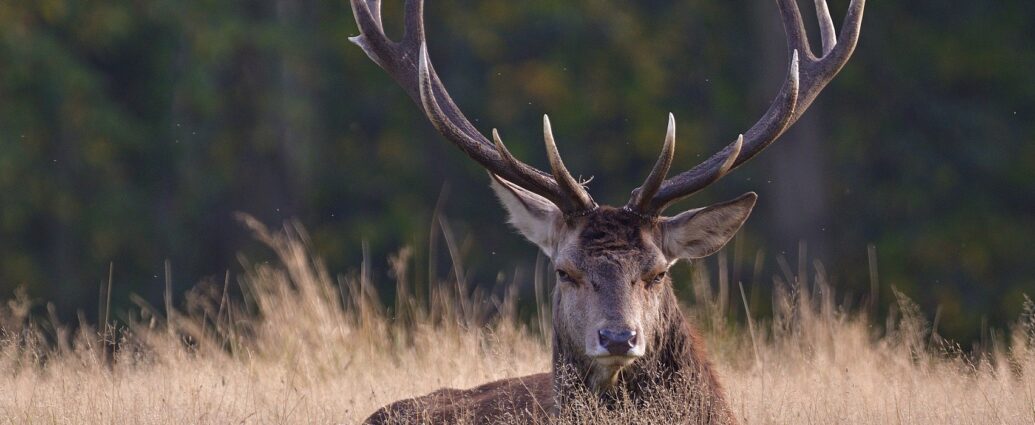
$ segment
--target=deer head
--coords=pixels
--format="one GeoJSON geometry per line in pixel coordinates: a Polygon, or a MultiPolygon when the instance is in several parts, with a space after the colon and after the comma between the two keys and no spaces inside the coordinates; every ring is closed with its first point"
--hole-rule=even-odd
{"type": "Polygon", "coordinates": [[[852,0],[840,36],[836,34],[824,0],[816,0],[823,54],[816,56],[810,48],[796,0],[778,0],[788,45],[789,65],[786,80],[766,113],[743,134],[719,152],[689,170],[667,179],[676,146],[676,123],[671,113],[660,157],[642,185],[633,191],[624,207],[599,206],[566,168],[555,144],[549,119],[544,116],[544,138],[551,172],[543,172],[520,161],[510,154],[494,128],[491,141],[474,128],[450,97],[431,64],[426,47],[422,0],[407,0],[405,10],[405,33],[401,41],[389,40],[383,32],[379,0],[351,0],[361,35],[350,39],[402,86],[420,107],[436,130],[489,171],[494,191],[504,205],[515,228],[544,252],[555,266],[559,283],[553,292],[555,343],[588,363],[599,376],[599,383],[609,382],[622,369],[653,350],[651,344],[664,329],[674,299],[668,275],[669,268],[680,259],[690,260],[710,256],[725,245],[747,219],[758,197],[750,192],[734,200],[669,216],[662,213],[671,203],[700,191],[761,152],[790,127],[847,62],[857,43],[865,0],[852,0]]]}

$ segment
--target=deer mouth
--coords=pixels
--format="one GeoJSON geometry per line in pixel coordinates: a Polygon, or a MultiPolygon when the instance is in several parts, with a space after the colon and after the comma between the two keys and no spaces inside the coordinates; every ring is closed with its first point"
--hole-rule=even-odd
{"type": "Polygon", "coordinates": [[[623,355],[619,356],[611,355],[601,356],[593,357],[593,360],[598,366],[609,369],[620,369],[630,365],[642,356],[638,355],[623,355]]]}
{"type": "Polygon", "coordinates": [[[645,354],[646,345],[641,342],[619,352],[614,352],[602,346],[598,345],[588,350],[588,356],[595,365],[602,368],[616,371],[630,365],[645,354]]]}

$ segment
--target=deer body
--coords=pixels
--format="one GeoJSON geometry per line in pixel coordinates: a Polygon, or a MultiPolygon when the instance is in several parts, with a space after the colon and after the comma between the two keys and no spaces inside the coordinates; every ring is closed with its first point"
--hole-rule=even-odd
{"type": "Polygon", "coordinates": [[[424,396],[398,401],[380,409],[363,422],[368,425],[421,423],[436,424],[465,423],[489,424],[507,421],[525,423],[543,422],[548,419],[555,408],[552,386],[552,373],[541,373],[523,377],[499,380],[466,390],[442,389],[424,396]]]}
{"type": "Polygon", "coordinates": [[[778,0],[788,44],[789,64],[787,79],[763,117],[729,145],[694,168],[667,179],[675,148],[675,118],[670,114],[662,152],[644,183],[633,191],[627,204],[619,208],[598,205],[566,168],[557,149],[549,119],[544,116],[544,139],[551,172],[540,171],[512,157],[494,128],[491,141],[475,129],[449,95],[428,58],[421,0],[406,0],[405,33],[401,41],[389,40],[383,31],[379,0],[350,0],[362,34],[352,39],[412,97],[437,131],[489,171],[493,188],[517,231],[540,248],[556,268],[558,282],[553,291],[553,367],[551,373],[493,382],[468,390],[440,390],[428,395],[391,404],[368,418],[368,423],[454,422],[472,420],[483,424],[509,418],[527,422],[568,412],[574,400],[588,394],[607,408],[631,401],[633,406],[652,405],[651,398],[663,393],[679,397],[674,417],[692,417],[689,422],[720,424],[735,423],[719,381],[706,356],[702,340],[681,312],[667,270],[679,261],[705,258],[722,248],[744,224],[758,197],[752,192],[731,201],[667,216],[661,213],[674,202],[702,190],[765,149],[793,124],[850,58],[858,39],[865,0],[852,0],[840,36],[836,35],[824,0],[816,0],[823,54],[811,52],[796,0],[778,0]]]}
{"type": "MultiPolygon", "coordinates": [[[[495,381],[466,390],[442,389],[424,396],[398,401],[382,408],[365,420],[365,424],[414,423],[496,423],[506,420],[521,423],[541,422],[557,414],[565,399],[586,393],[594,383],[586,381],[567,381],[573,376],[589,376],[591,368],[577,353],[565,350],[563,342],[554,340],[555,371],[495,381]]],[[[624,371],[608,391],[601,393],[604,403],[612,402],[615,395],[626,394],[632,399],[642,398],[657,390],[686,394],[688,406],[695,406],[702,423],[736,424],[736,420],[723,396],[721,385],[703,349],[703,343],[692,326],[683,317],[673,296],[671,322],[667,324],[668,329],[659,341],[659,350],[642,362],[645,366],[624,371]]]]}
{"type": "MultiPolygon", "coordinates": [[[[477,423],[495,423],[502,419],[517,419],[526,422],[562,412],[567,400],[587,394],[596,394],[604,405],[616,403],[623,397],[636,401],[664,392],[686,395],[688,406],[693,405],[704,423],[734,424],[735,419],[726,402],[720,383],[706,355],[702,340],[685,317],[665,273],[657,282],[647,282],[641,270],[652,280],[662,273],[644,265],[648,264],[667,269],[662,249],[655,245],[655,236],[663,232],[662,223],[648,220],[621,209],[601,207],[599,211],[580,220],[566,249],[578,254],[560,261],[567,267],[579,267],[603,271],[596,276],[570,275],[555,287],[553,295],[554,326],[553,339],[553,371],[546,373],[497,381],[467,390],[443,389],[422,397],[400,401],[385,407],[366,420],[368,424],[376,424],[415,421],[434,423],[458,422],[470,417],[477,423]],[[604,347],[599,354],[586,349],[586,345],[600,347],[599,341],[584,342],[585,328],[616,326],[616,322],[639,322],[625,326],[637,328],[638,340],[627,354],[613,355],[604,347]],[[618,308],[591,307],[592,299],[618,308]],[[637,279],[626,279],[613,275],[624,271],[637,279]],[[623,302],[618,299],[640,298],[644,303],[623,302]],[[579,291],[593,291],[597,297],[586,297],[579,291]],[[590,310],[600,312],[597,316],[584,314],[590,310]],[[635,296],[624,293],[633,291],[641,292],[635,296]]],[[[755,197],[748,196],[732,204],[748,211],[755,197]]],[[[706,212],[697,217],[712,216],[706,212]]]]}

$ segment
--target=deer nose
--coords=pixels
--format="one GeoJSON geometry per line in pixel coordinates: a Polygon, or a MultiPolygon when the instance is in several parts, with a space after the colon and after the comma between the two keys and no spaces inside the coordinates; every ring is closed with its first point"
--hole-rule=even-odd
{"type": "Polygon", "coordinates": [[[602,329],[598,331],[599,343],[602,347],[606,348],[611,355],[625,355],[636,345],[637,339],[637,333],[632,330],[618,330],[602,329]]]}

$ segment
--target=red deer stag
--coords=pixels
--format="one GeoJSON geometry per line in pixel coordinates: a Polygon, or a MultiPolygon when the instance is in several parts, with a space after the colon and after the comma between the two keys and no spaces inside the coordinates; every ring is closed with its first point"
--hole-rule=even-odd
{"type": "Polygon", "coordinates": [[[512,156],[494,129],[491,142],[474,127],[453,101],[433,67],[427,53],[422,0],[407,0],[405,7],[405,32],[401,41],[389,40],[382,27],[380,0],[350,0],[361,34],[351,39],[413,98],[435,129],[490,172],[492,186],[517,230],[542,250],[556,267],[558,282],[553,293],[553,370],[549,373],[498,381],[468,390],[446,389],[386,406],[367,419],[368,423],[405,422],[455,422],[466,417],[481,423],[506,418],[530,420],[563,413],[574,394],[591,394],[607,406],[621,400],[637,402],[664,391],[680,391],[688,397],[684,407],[702,423],[735,423],[723,390],[706,356],[702,340],[680,310],[667,270],[677,261],[698,259],[715,253],[740,229],[756,202],[756,193],[748,193],[734,200],[669,216],[660,214],[675,201],[698,192],[761,152],[796,122],[820,92],[848,61],[858,41],[865,0],[852,0],[839,37],[836,33],[824,0],[816,0],[822,55],[812,53],[796,0],[777,0],[788,45],[789,69],[782,87],[764,116],[726,148],[689,170],[666,180],[675,150],[675,118],[670,114],[662,152],[643,185],[633,191],[627,204],[618,208],[598,205],[564,166],[554,141],[549,120],[544,116],[544,137],[551,172],[537,170],[512,156]]]}

